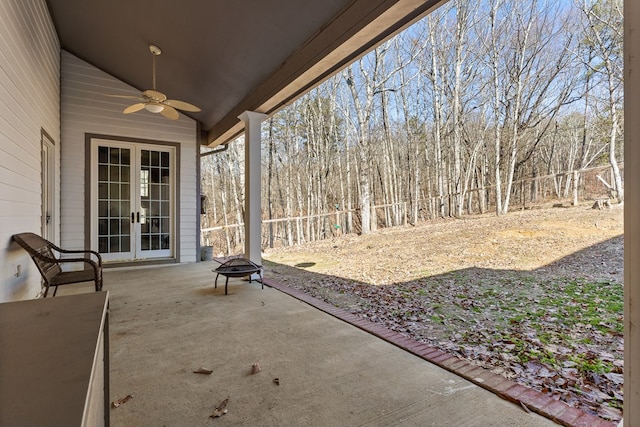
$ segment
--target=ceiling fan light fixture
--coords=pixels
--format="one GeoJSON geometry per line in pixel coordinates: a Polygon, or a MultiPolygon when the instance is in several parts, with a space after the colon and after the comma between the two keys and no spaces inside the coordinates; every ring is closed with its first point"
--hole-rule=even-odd
{"type": "Polygon", "coordinates": [[[157,104],[146,104],[145,107],[146,110],[152,113],[159,113],[163,111],[164,107],[164,106],[157,104]]]}

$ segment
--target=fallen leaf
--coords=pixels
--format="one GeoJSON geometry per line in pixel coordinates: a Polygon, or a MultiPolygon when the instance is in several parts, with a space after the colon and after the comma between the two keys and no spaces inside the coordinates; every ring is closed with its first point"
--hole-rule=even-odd
{"type": "Polygon", "coordinates": [[[622,414],[620,410],[615,408],[610,407],[605,405],[603,405],[598,408],[598,416],[605,419],[610,420],[618,420],[622,418],[622,414]]]}
{"type": "Polygon", "coordinates": [[[280,381],[279,378],[274,378],[273,381],[273,383],[277,384],[275,385],[280,385],[280,381]]]}
{"type": "Polygon", "coordinates": [[[212,370],[204,367],[202,367],[198,369],[193,371],[193,373],[209,375],[213,372],[212,370]]]}
{"type": "Polygon", "coordinates": [[[210,418],[215,418],[220,417],[225,414],[227,413],[227,411],[226,407],[229,401],[229,398],[226,398],[215,408],[213,412],[210,416],[210,418]]]}
{"type": "Polygon", "coordinates": [[[612,382],[617,385],[619,385],[623,384],[624,380],[624,378],[622,374],[610,373],[606,373],[602,375],[612,382]]]}
{"type": "Polygon", "coordinates": [[[113,401],[111,405],[114,409],[120,406],[130,400],[133,396],[133,394],[130,394],[116,401],[113,401]]]}
{"type": "Polygon", "coordinates": [[[252,365],[250,374],[253,375],[259,373],[261,369],[259,363],[260,362],[256,362],[252,365]]]}

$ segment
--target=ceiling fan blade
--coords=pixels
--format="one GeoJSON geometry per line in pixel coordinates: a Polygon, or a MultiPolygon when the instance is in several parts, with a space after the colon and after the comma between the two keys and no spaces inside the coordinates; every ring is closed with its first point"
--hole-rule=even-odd
{"type": "Polygon", "coordinates": [[[108,94],[105,94],[105,96],[118,98],[131,99],[135,99],[144,100],[140,96],[126,95],[108,94]]]}
{"type": "Polygon", "coordinates": [[[160,112],[163,116],[172,120],[176,120],[179,119],[179,114],[177,110],[172,107],[168,105],[164,105],[164,109],[160,112]]]}
{"type": "Polygon", "coordinates": [[[145,103],[137,103],[125,108],[123,111],[124,114],[128,114],[136,112],[141,110],[145,108],[145,103]]]}
{"type": "Polygon", "coordinates": [[[198,112],[202,110],[198,107],[189,103],[183,101],[175,100],[165,100],[164,104],[180,110],[191,112],[198,112]]]}

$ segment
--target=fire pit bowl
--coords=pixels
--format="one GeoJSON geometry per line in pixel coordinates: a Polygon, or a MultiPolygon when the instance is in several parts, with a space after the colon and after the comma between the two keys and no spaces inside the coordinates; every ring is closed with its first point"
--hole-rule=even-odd
{"type": "Polygon", "coordinates": [[[262,285],[262,289],[264,289],[264,285],[262,282],[262,266],[244,258],[234,258],[222,264],[212,271],[216,273],[215,284],[214,288],[217,288],[218,275],[222,275],[226,277],[225,286],[225,295],[227,294],[229,277],[244,277],[249,276],[249,281],[251,284],[252,278],[252,274],[258,273],[260,277],[260,281],[262,285]]]}

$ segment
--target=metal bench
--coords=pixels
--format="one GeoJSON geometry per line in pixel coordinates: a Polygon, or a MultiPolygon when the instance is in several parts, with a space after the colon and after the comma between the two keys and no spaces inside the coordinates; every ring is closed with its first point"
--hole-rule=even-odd
{"type": "Polygon", "coordinates": [[[51,286],[55,286],[53,296],[55,296],[59,285],[93,281],[95,285],[96,292],[102,290],[102,258],[98,252],[91,250],[68,250],[60,248],[47,240],[33,233],[20,233],[12,236],[13,240],[29,253],[41,274],[45,286],[44,297],[46,297],[51,286]],[[75,271],[63,271],[60,265],[68,263],[84,263],[84,269],[75,271]],[[85,254],[85,258],[61,258],[54,253],[61,254],[85,254]]]}

